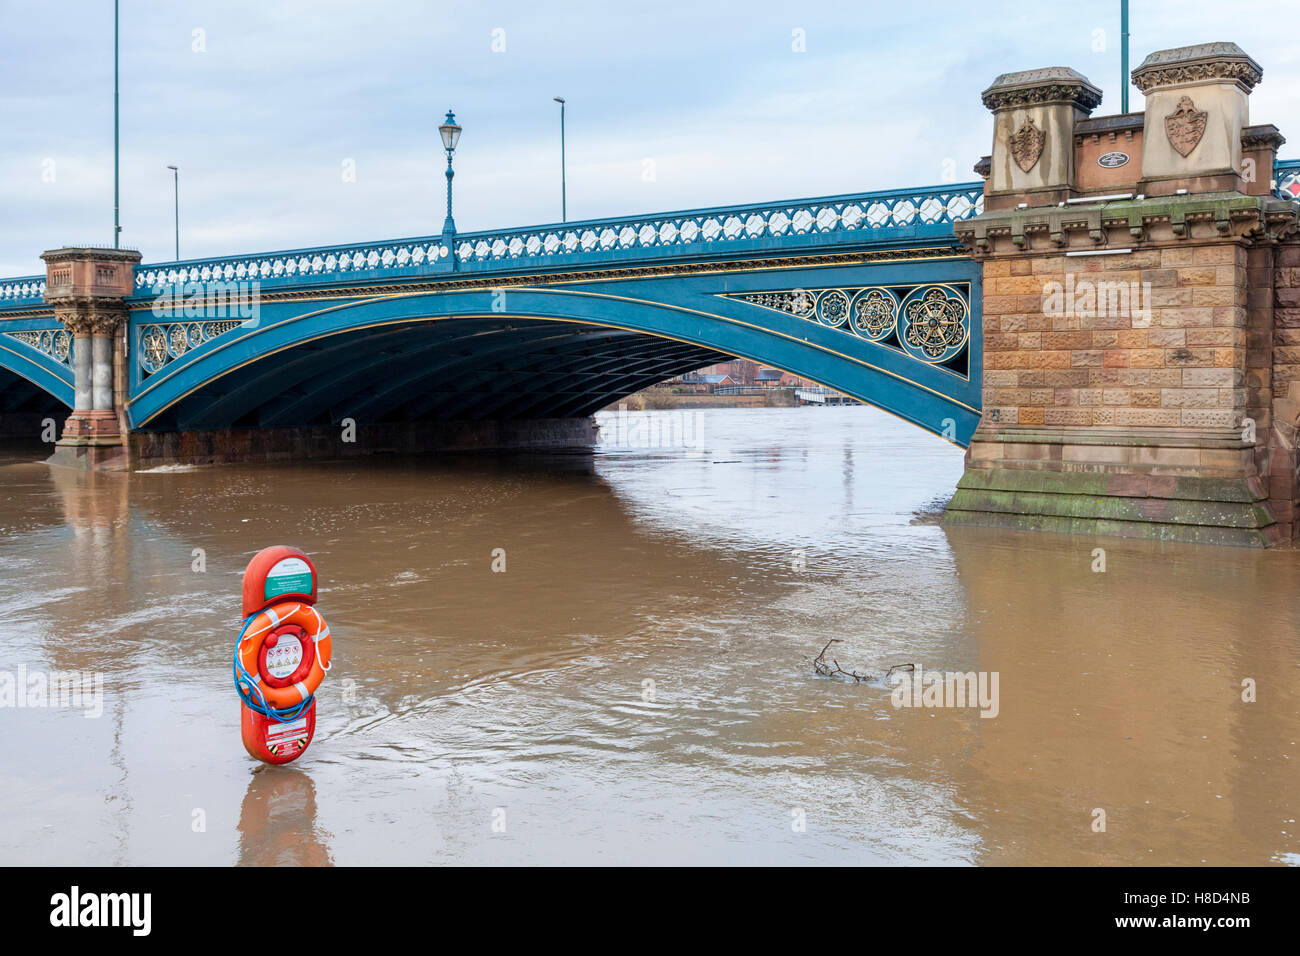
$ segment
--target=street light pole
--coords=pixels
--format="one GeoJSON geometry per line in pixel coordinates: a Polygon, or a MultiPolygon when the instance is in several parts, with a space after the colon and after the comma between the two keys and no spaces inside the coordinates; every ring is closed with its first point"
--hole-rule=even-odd
{"type": "Polygon", "coordinates": [[[1128,65],[1129,61],[1129,7],[1128,0],[1121,0],[1121,112],[1127,114],[1129,110],[1129,85],[1130,81],[1128,65]]]}
{"type": "Polygon", "coordinates": [[[562,222],[567,222],[567,214],[565,146],[565,108],[566,100],[562,97],[557,96],[552,98],[561,105],[560,121],[561,131],[561,161],[562,183],[562,222]]]}
{"type": "Polygon", "coordinates": [[[439,131],[447,157],[446,181],[447,185],[447,212],[442,235],[447,236],[455,235],[456,229],[452,213],[452,184],[454,173],[452,165],[453,154],[457,145],[462,129],[456,122],[453,111],[449,109],[447,113],[443,124],[439,126],[439,131]]]}
{"type": "Polygon", "coordinates": [[[175,165],[169,165],[166,167],[174,172],[174,202],[175,224],[175,259],[179,262],[179,203],[178,180],[178,167],[175,165]]]}
{"type": "Polygon", "coordinates": [[[119,104],[119,0],[114,0],[114,249],[120,248],[120,169],[119,104]]]}

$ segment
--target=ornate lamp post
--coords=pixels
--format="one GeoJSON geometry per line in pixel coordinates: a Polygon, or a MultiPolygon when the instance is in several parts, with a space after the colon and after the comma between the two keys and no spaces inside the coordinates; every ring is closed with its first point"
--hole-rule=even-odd
{"type": "Polygon", "coordinates": [[[453,111],[449,109],[443,124],[438,127],[447,157],[447,168],[446,172],[447,188],[447,213],[443,229],[443,236],[455,235],[456,230],[452,213],[452,182],[454,174],[452,166],[452,158],[462,131],[461,126],[456,123],[453,111]]]}

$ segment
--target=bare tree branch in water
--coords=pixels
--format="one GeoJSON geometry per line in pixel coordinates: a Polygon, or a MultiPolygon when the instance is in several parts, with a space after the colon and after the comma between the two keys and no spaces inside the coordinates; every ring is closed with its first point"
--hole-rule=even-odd
{"type": "MultiPolygon", "coordinates": [[[[836,659],[832,658],[830,662],[826,661],[824,655],[833,643],[841,643],[841,639],[831,639],[813,661],[815,670],[819,675],[831,677],[842,675],[852,678],[856,682],[863,682],[873,679],[871,674],[861,674],[852,670],[846,670],[841,667],[836,659]]],[[[891,666],[884,676],[886,680],[896,671],[915,671],[915,664],[905,663],[891,666]]]]}

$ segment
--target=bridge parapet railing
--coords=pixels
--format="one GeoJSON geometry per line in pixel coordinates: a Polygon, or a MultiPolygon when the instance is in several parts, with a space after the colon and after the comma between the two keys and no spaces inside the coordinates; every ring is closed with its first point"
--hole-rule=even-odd
{"type": "Polygon", "coordinates": [[[154,288],[186,282],[257,281],[264,285],[324,285],[431,276],[447,277],[454,255],[457,272],[550,270],[663,259],[757,253],[806,247],[913,240],[941,240],[951,233],[951,223],[978,214],[983,208],[982,183],[965,183],[918,189],[875,192],[799,200],[455,234],[449,246],[442,236],[310,248],[280,252],[138,266],[135,283],[142,296],[154,288]]]}
{"type": "MultiPolygon", "coordinates": [[[[475,275],[497,271],[535,271],[678,259],[849,245],[942,239],[955,221],[969,218],[983,211],[982,183],[962,183],[922,188],[871,192],[774,203],[745,205],[457,234],[449,250],[441,236],[326,246],[249,255],[219,257],[136,266],[135,282],[139,295],[146,296],[158,287],[188,282],[253,281],[274,287],[362,284],[377,279],[448,278],[455,257],[457,272],[475,275]]],[[[42,304],[45,288],[44,275],[0,280],[0,311],[42,304]]],[[[1274,169],[1277,196],[1300,201],[1300,160],[1280,160],[1274,169]]]]}
{"type": "Polygon", "coordinates": [[[0,306],[22,304],[38,304],[42,302],[46,287],[46,276],[39,275],[0,280],[0,306]]]}
{"type": "Polygon", "coordinates": [[[684,211],[640,217],[588,221],[458,236],[455,250],[460,263],[511,261],[547,255],[578,255],[626,250],[649,252],[686,248],[693,252],[708,247],[724,252],[729,243],[768,238],[798,242],[799,238],[834,233],[857,233],[866,238],[879,229],[884,240],[887,230],[922,225],[949,224],[978,214],[983,208],[982,183],[967,183],[921,189],[879,192],[772,203],[684,211]]]}

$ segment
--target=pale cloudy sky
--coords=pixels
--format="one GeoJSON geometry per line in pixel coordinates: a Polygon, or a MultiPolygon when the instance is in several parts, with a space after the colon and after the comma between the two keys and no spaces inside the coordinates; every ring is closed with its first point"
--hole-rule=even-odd
{"type": "MultiPolygon", "coordinates": [[[[558,94],[567,97],[569,219],[578,219],[916,185],[975,178],[970,166],[988,150],[992,124],[978,94],[1000,72],[1055,65],[1073,66],[1105,90],[1098,115],[1119,112],[1119,2],[836,2],[759,0],[620,2],[434,2],[430,0],[122,0],[122,241],[156,262],[172,257],[172,163],[181,168],[181,254],[186,258],[438,233],[444,216],[444,163],[435,128],[450,105],[466,129],[456,156],[456,222],[462,232],[559,220],[558,94]],[[348,160],[355,164],[355,183],[342,176],[348,160]]],[[[112,244],[112,0],[0,2],[0,277],[39,273],[41,250],[69,244],[112,244]]],[[[1295,0],[1132,0],[1132,66],[1153,49],[1216,40],[1234,40],[1264,66],[1265,80],[1252,96],[1252,122],[1273,122],[1294,140],[1283,155],[1300,157],[1300,4],[1295,0]]]]}

